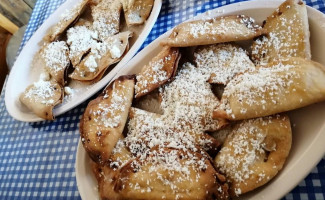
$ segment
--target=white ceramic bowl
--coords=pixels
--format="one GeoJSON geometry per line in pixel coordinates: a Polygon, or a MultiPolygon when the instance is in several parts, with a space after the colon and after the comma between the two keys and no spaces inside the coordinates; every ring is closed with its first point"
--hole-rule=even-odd
{"type": "MultiPolygon", "coordinates": [[[[249,199],[253,200],[270,199],[279,199],[285,195],[297,185],[312,169],[320,160],[323,156],[325,152],[325,102],[317,104],[293,111],[289,113],[293,129],[293,138],[292,149],[283,169],[276,177],[267,184],[247,194],[240,197],[240,199],[249,199]]],[[[251,1],[233,4],[212,10],[198,16],[195,19],[203,18],[208,16],[212,17],[224,15],[239,14],[244,14],[255,18],[259,24],[278,7],[284,1],[276,1],[262,0],[260,1],[251,1]]],[[[89,159],[80,141],[77,149],[76,170],[76,176],[78,188],[81,195],[82,199],[98,199],[97,183],[89,166],[89,159]]],[[[325,56],[323,55],[325,51],[325,16],[320,12],[315,9],[307,7],[310,26],[311,36],[312,59],[325,65],[325,56]]],[[[116,77],[125,74],[134,74],[140,71],[141,67],[148,63],[150,59],[158,53],[161,48],[159,42],[170,34],[170,30],[150,44],[132,59],[129,66],[118,73],[116,77]]]]}
{"type": "MultiPolygon", "coordinates": [[[[34,55],[39,49],[38,43],[41,41],[49,28],[58,22],[61,14],[81,0],[68,0],[60,6],[39,28],[33,35],[27,43],[18,57],[9,75],[6,87],[5,98],[5,105],[10,115],[17,120],[29,122],[41,121],[45,119],[40,118],[33,113],[19,101],[19,96],[27,87],[29,85],[38,80],[40,75],[41,70],[31,66],[31,63],[34,55]]],[[[142,31],[135,42],[121,61],[106,75],[98,82],[92,85],[85,85],[78,82],[72,82],[72,88],[74,89],[74,93],[71,98],[65,99],[63,103],[55,107],[53,111],[55,117],[64,113],[80,104],[104,87],[128,62],[136,53],[146,39],[152,28],[161,10],[162,0],[155,0],[152,11],[144,26],[142,31]]]]}

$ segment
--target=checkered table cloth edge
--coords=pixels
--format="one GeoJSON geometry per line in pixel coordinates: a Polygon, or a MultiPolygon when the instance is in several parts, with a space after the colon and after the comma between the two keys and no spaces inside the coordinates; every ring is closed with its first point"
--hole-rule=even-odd
{"type": "MultiPolygon", "coordinates": [[[[88,101],[82,104],[51,122],[46,121],[34,123],[25,123],[14,120],[7,112],[4,103],[4,90],[0,97],[0,199],[81,199],[77,189],[74,166],[76,157],[76,151],[79,138],[79,121],[88,101]]],[[[164,0],[160,15],[150,34],[143,44],[142,48],[174,26],[185,20],[205,11],[225,5],[242,1],[240,0],[213,1],[203,0],[198,1],[192,0],[164,0]]],[[[301,200],[314,199],[320,200],[325,198],[325,156],[305,179],[282,199],[292,200],[301,199],[301,200]]],[[[22,42],[19,52],[32,35],[50,14],[62,4],[66,0],[38,0],[33,11],[22,42]]],[[[318,0],[307,0],[307,5],[311,6],[325,13],[325,2],[318,0]]]]}

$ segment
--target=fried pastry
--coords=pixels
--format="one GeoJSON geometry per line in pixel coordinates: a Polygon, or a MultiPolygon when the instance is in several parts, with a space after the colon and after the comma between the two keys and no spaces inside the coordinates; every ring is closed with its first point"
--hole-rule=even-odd
{"type": "Polygon", "coordinates": [[[116,182],[115,188],[120,194],[122,199],[204,199],[228,199],[228,186],[224,183],[225,178],[215,170],[209,159],[198,153],[188,151],[186,152],[169,148],[152,150],[145,159],[136,159],[121,168],[119,175],[116,182]]]}
{"type": "Polygon", "coordinates": [[[44,46],[40,53],[42,60],[43,61],[45,70],[50,74],[51,78],[52,79],[53,79],[62,86],[66,85],[65,84],[65,75],[67,68],[70,64],[70,61],[68,56],[69,54],[69,49],[67,45],[64,41],[56,41],[58,42],[53,42],[44,46]]]}
{"type": "Polygon", "coordinates": [[[243,194],[263,185],[272,179],[282,168],[291,148],[292,136],[290,122],[289,118],[284,115],[277,115],[268,117],[246,120],[238,123],[227,137],[219,153],[215,158],[215,162],[219,170],[226,175],[230,183],[230,194],[233,196],[237,196],[243,194]]]}
{"type": "MultiPolygon", "coordinates": [[[[129,119],[130,119],[128,128],[130,136],[137,137],[139,141],[150,148],[151,148],[157,145],[162,145],[165,143],[170,143],[172,148],[177,143],[182,145],[190,142],[193,143],[190,148],[196,149],[197,145],[198,146],[208,152],[216,152],[219,144],[215,139],[203,131],[197,132],[190,130],[191,124],[184,123],[181,125],[176,126],[169,122],[171,120],[169,116],[152,113],[139,109],[131,107],[129,115],[129,119]]],[[[132,141],[127,143],[131,146],[132,141]]]]}
{"type": "Polygon", "coordinates": [[[133,99],[135,78],[134,76],[122,76],[117,79],[106,88],[103,94],[89,103],[82,117],[80,125],[80,130],[83,146],[94,161],[101,163],[105,163],[108,159],[115,145],[120,138],[122,138],[122,132],[124,128],[131,105],[133,99]]]}
{"type": "Polygon", "coordinates": [[[280,6],[277,10],[272,13],[272,15],[267,18],[263,27],[266,31],[266,34],[255,40],[252,46],[252,57],[256,64],[266,64],[278,58],[295,57],[301,57],[307,59],[311,59],[311,55],[310,44],[309,40],[310,36],[307,12],[305,4],[300,0],[288,0],[283,3],[280,6]]]}
{"type": "Polygon", "coordinates": [[[99,76],[99,80],[107,68],[111,65],[121,60],[123,56],[128,50],[129,44],[128,39],[132,36],[132,32],[126,31],[110,37],[103,42],[99,43],[92,47],[90,53],[76,66],[74,71],[69,77],[75,80],[82,81],[92,81],[99,76]]]}
{"type": "Polygon", "coordinates": [[[67,29],[72,24],[77,21],[79,17],[82,13],[86,7],[88,3],[88,0],[82,0],[82,1],[73,7],[73,9],[69,10],[68,10],[61,15],[60,17],[60,21],[56,24],[50,28],[47,34],[44,38],[44,41],[52,42],[58,39],[67,29]]]}
{"type": "Polygon", "coordinates": [[[209,79],[209,83],[213,83],[226,85],[235,75],[242,73],[246,71],[250,71],[255,69],[255,66],[249,58],[246,51],[238,46],[228,43],[224,44],[216,44],[205,46],[201,46],[196,49],[194,53],[194,61],[199,68],[206,69],[211,75],[209,79]]]}
{"type": "Polygon", "coordinates": [[[178,72],[173,81],[160,88],[161,98],[162,99],[161,106],[165,114],[174,117],[172,120],[175,124],[175,126],[180,125],[185,125],[191,130],[197,133],[204,131],[213,131],[218,130],[228,123],[223,119],[212,119],[212,113],[215,107],[219,106],[219,99],[212,93],[211,86],[207,81],[210,76],[210,72],[207,72],[206,69],[198,68],[189,63],[185,63],[178,72]],[[189,126],[185,124],[191,124],[189,126]]]}
{"type": "MultiPolygon", "coordinates": [[[[116,164],[117,165],[103,166],[95,165],[94,169],[99,185],[100,195],[102,199],[203,199],[228,199],[228,186],[225,182],[225,177],[216,171],[210,159],[198,153],[187,151],[187,152],[170,148],[153,148],[144,156],[131,159],[122,165],[116,164]]],[[[111,163],[121,163],[117,161],[111,163]]]]}
{"type": "Polygon", "coordinates": [[[120,16],[122,9],[122,5],[120,0],[102,0],[104,1],[100,1],[97,5],[92,7],[92,11],[91,14],[93,18],[93,30],[97,32],[100,40],[105,40],[109,37],[118,33],[120,29],[120,16]]]}
{"type": "Polygon", "coordinates": [[[38,116],[41,118],[48,120],[52,120],[54,119],[53,112],[53,107],[62,102],[63,96],[63,91],[61,86],[55,81],[54,80],[50,81],[40,79],[39,81],[34,83],[26,88],[26,90],[21,94],[19,99],[21,103],[22,103],[38,116]]]}
{"type": "Polygon", "coordinates": [[[154,0],[124,0],[124,6],[125,19],[128,26],[132,25],[136,25],[143,24],[149,16],[151,12],[154,2],[154,0]]]}
{"type": "Polygon", "coordinates": [[[221,17],[205,20],[201,20],[186,22],[179,25],[175,27],[169,37],[161,42],[160,44],[175,47],[183,47],[203,45],[213,44],[227,42],[245,40],[252,39],[257,36],[261,35],[263,33],[262,28],[258,25],[256,25],[254,19],[243,15],[236,16],[229,16],[221,17]]]}
{"type": "Polygon", "coordinates": [[[254,71],[245,73],[236,77],[226,86],[221,100],[221,104],[214,110],[213,117],[219,118],[220,117],[232,120],[248,119],[251,118],[266,116],[291,110],[302,107],[325,100],[325,67],[316,62],[299,58],[292,57],[284,60],[273,62],[266,66],[260,66],[254,71]]]}
{"type": "Polygon", "coordinates": [[[161,52],[150,61],[148,65],[144,66],[141,71],[141,72],[136,75],[137,80],[135,90],[135,98],[138,98],[142,96],[147,94],[165,83],[172,77],[175,76],[178,64],[180,58],[180,54],[178,48],[164,47],[161,52]]]}
{"type": "Polygon", "coordinates": [[[80,62],[83,57],[90,51],[92,47],[96,47],[96,46],[98,42],[98,35],[96,32],[92,30],[90,26],[86,25],[82,25],[80,26],[76,26],[69,29],[68,28],[67,35],[67,43],[69,46],[70,51],[69,53],[69,57],[73,66],[76,67],[80,62]]]}

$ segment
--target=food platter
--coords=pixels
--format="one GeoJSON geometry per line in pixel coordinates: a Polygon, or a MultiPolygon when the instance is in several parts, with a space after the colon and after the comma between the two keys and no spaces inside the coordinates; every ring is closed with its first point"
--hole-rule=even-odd
{"type": "MultiPolygon", "coordinates": [[[[324,145],[322,144],[325,139],[325,129],[324,125],[325,117],[325,103],[320,103],[310,106],[289,112],[293,131],[293,138],[291,151],[283,169],[274,179],[264,186],[247,194],[240,197],[240,199],[279,199],[291,190],[307,175],[323,156],[325,151],[324,145]]],[[[199,19],[236,14],[242,14],[250,16],[256,19],[259,24],[277,8],[283,1],[264,1],[243,2],[226,6],[209,11],[194,18],[199,19]]],[[[76,159],[76,175],[77,183],[80,194],[83,199],[98,199],[97,182],[91,171],[89,163],[90,159],[87,155],[83,147],[81,142],[79,142],[76,159]]],[[[325,65],[325,59],[322,55],[323,49],[325,45],[325,39],[322,37],[325,32],[324,21],[325,23],[325,16],[320,12],[310,7],[307,7],[311,36],[311,43],[312,59],[325,65]]],[[[171,33],[167,32],[145,48],[131,60],[130,65],[119,72],[115,77],[116,78],[121,75],[138,73],[144,65],[148,63],[153,56],[157,54],[161,49],[159,42],[171,33]]]]}
{"type": "MultiPolygon", "coordinates": [[[[39,44],[49,28],[53,25],[57,23],[63,13],[74,5],[77,1],[69,0],[60,6],[39,28],[33,35],[27,43],[18,57],[10,73],[7,83],[5,97],[6,107],[10,115],[17,120],[29,122],[41,121],[44,120],[34,114],[21,104],[19,97],[26,87],[36,81],[40,76],[40,70],[35,69],[35,67],[31,66],[34,54],[38,51],[40,47],[39,44]]],[[[68,98],[64,99],[63,103],[53,109],[53,113],[55,117],[66,112],[83,102],[104,87],[128,62],[136,53],[147,37],[156,21],[161,8],[162,2],[161,0],[155,0],[151,13],[138,37],[138,38],[130,48],[128,52],[120,62],[98,82],[92,85],[88,85],[77,83],[71,83],[69,84],[75,92],[68,98]]]]}

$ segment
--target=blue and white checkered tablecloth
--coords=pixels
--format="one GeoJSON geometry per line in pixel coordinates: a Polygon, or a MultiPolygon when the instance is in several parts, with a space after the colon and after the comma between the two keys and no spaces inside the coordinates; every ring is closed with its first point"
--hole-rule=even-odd
{"type": "MultiPolygon", "coordinates": [[[[75,168],[76,152],[79,135],[78,127],[80,118],[88,102],[82,104],[74,109],[59,117],[53,122],[46,121],[35,123],[27,123],[16,121],[10,116],[6,110],[4,100],[4,92],[1,93],[0,100],[0,199],[80,199],[75,177],[75,168]]],[[[207,10],[240,1],[241,0],[227,0],[223,1],[219,0],[164,0],[160,15],[150,34],[143,45],[143,47],[177,24],[183,21],[207,10]]],[[[302,199],[300,200],[315,199],[320,200],[325,198],[325,157],[320,162],[300,184],[284,197],[284,199],[302,199]]],[[[32,15],[22,42],[22,47],[42,23],[58,6],[62,4],[65,0],[38,0],[33,11],[32,15]]],[[[307,4],[325,13],[325,2],[322,0],[306,0],[307,4]]]]}

